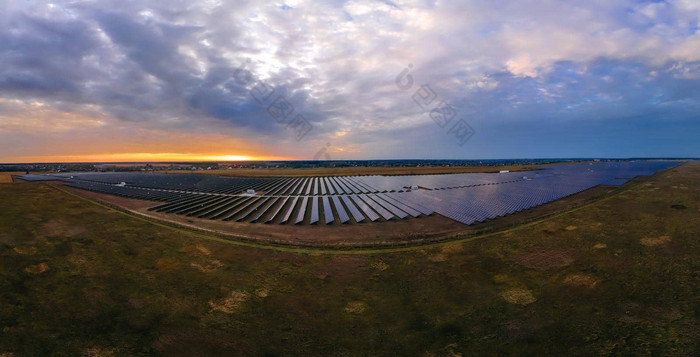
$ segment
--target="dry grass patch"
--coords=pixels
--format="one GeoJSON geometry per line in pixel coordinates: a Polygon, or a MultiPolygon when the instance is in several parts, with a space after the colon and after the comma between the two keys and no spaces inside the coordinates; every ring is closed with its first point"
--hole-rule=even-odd
{"type": "Polygon", "coordinates": [[[571,265],[575,260],[573,250],[550,249],[552,250],[542,250],[524,254],[516,257],[516,261],[520,264],[532,269],[543,271],[545,270],[562,268],[571,265]]]}
{"type": "Polygon", "coordinates": [[[575,286],[579,286],[588,288],[592,288],[597,285],[598,281],[594,279],[591,275],[583,274],[571,274],[564,279],[563,283],[566,285],[575,286]]]}
{"type": "Polygon", "coordinates": [[[86,273],[89,276],[94,276],[95,272],[88,269],[89,267],[89,260],[83,255],[75,254],[71,254],[66,257],[66,259],[68,262],[75,266],[75,268],[81,270],[86,270],[82,273],[86,273]]]}
{"type": "Polygon", "coordinates": [[[92,347],[94,348],[89,348],[85,350],[84,351],[84,355],[88,357],[108,357],[115,356],[117,355],[115,349],[111,349],[99,347],[92,347]]]}
{"type": "Polygon", "coordinates": [[[167,257],[163,258],[161,258],[157,259],[156,264],[157,269],[160,270],[171,270],[175,268],[179,265],[178,261],[173,258],[167,257]]]}
{"type": "Polygon", "coordinates": [[[667,308],[669,307],[653,307],[648,310],[660,319],[664,321],[676,321],[682,319],[684,316],[678,308],[673,307],[667,308]]]}
{"type": "Polygon", "coordinates": [[[87,231],[85,227],[75,225],[60,219],[53,219],[47,222],[46,222],[39,227],[36,233],[41,237],[72,237],[86,232],[87,231]]]}
{"type": "Polygon", "coordinates": [[[199,244],[188,246],[183,249],[183,250],[189,254],[193,255],[198,257],[211,255],[211,251],[206,247],[200,244],[199,244]]]}
{"type": "Polygon", "coordinates": [[[25,268],[25,271],[32,274],[42,274],[47,271],[49,270],[49,266],[45,263],[39,263],[41,264],[31,265],[25,268]]]}
{"type": "Polygon", "coordinates": [[[447,254],[441,253],[437,253],[439,254],[430,255],[428,258],[429,261],[434,262],[446,262],[448,257],[447,254]]]}
{"type": "Polygon", "coordinates": [[[209,305],[212,311],[220,311],[229,314],[236,312],[240,308],[243,303],[249,299],[250,295],[247,291],[232,291],[227,297],[214,301],[215,300],[209,301],[209,305]]]}
{"type": "Polygon", "coordinates": [[[451,243],[448,243],[443,245],[441,251],[446,254],[450,254],[459,253],[464,251],[463,243],[459,242],[455,242],[451,243]]]}
{"type": "Polygon", "coordinates": [[[23,247],[14,247],[13,250],[16,253],[22,255],[32,255],[36,254],[37,250],[37,248],[33,246],[27,246],[23,247]]]}
{"type": "Polygon", "coordinates": [[[493,281],[498,284],[502,284],[507,282],[511,280],[511,279],[508,275],[504,274],[497,274],[493,276],[493,281]]]}
{"type": "Polygon", "coordinates": [[[657,238],[642,238],[640,241],[641,244],[648,247],[656,246],[660,245],[665,244],[671,241],[671,237],[667,235],[663,235],[657,238]]]}
{"type": "Polygon", "coordinates": [[[0,243],[11,244],[13,244],[15,241],[14,237],[10,236],[9,234],[4,232],[0,232],[0,243]]]}
{"type": "Polygon", "coordinates": [[[389,265],[383,261],[381,260],[380,260],[373,262],[371,265],[371,267],[379,271],[383,271],[389,268],[389,265]]]}
{"type": "Polygon", "coordinates": [[[444,347],[443,349],[436,352],[428,351],[422,356],[427,357],[462,357],[463,355],[455,350],[460,346],[456,343],[451,343],[444,347]]]}
{"type": "Polygon", "coordinates": [[[451,243],[447,243],[442,246],[442,252],[446,254],[460,253],[464,251],[464,246],[465,245],[460,242],[455,242],[451,243]]]}
{"type": "Polygon", "coordinates": [[[607,248],[607,244],[603,243],[598,243],[593,246],[594,249],[602,249],[607,248]]]}
{"type": "Polygon", "coordinates": [[[265,298],[269,296],[269,290],[264,288],[260,288],[255,291],[255,295],[261,298],[265,298]]]}
{"type": "Polygon", "coordinates": [[[333,256],[327,263],[322,266],[315,268],[312,272],[315,276],[322,280],[330,277],[344,280],[353,278],[363,274],[362,269],[372,264],[368,264],[366,256],[346,256],[342,255],[340,256],[333,256]]]}
{"type": "Polygon", "coordinates": [[[576,226],[570,225],[564,228],[566,229],[564,230],[569,231],[573,231],[578,229],[578,227],[576,226]]]}
{"type": "Polygon", "coordinates": [[[503,291],[500,295],[505,301],[509,303],[523,306],[528,305],[537,301],[533,295],[531,290],[519,288],[514,288],[507,290],[503,291]]]}
{"type": "Polygon", "coordinates": [[[146,304],[146,302],[144,299],[130,298],[127,301],[132,308],[139,309],[143,308],[146,304]]]}
{"type": "Polygon", "coordinates": [[[202,272],[207,273],[213,272],[218,270],[225,265],[218,260],[211,260],[204,265],[197,263],[191,263],[190,266],[202,272]]]}
{"type": "Polygon", "coordinates": [[[366,311],[367,307],[366,303],[359,301],[352,301],[354,302],[349,302],[344,309],[344,311],[353,314],[358,314],[362,313],[366,311]]]}
{"type": "Polygon", "coordinates": [[[0,184],[5,183],[12,183],[12,175],[21,174],[25,174],[22,172],[23,173],[17,172],[0,172],[0,184]]]}

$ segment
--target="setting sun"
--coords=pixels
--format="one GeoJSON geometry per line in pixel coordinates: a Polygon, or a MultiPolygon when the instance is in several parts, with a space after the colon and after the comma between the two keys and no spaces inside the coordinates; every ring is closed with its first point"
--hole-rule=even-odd
{"type": "Polygon", "coordinates": [[[243,155],[224,155],[222,156],[211,156],[206,160],[204,161],[246,161],[255,160],[249,156],[243,155]]]}

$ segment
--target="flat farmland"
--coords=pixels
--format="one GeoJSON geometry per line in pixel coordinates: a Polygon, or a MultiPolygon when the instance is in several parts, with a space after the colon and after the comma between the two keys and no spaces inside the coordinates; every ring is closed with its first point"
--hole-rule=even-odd
{"type": "Polygon", "coordinates": [[[24,172],[0,172],[0,183],[12,183],[12,176],[24,174],[24,172]]]}
{"type": "Polygon", "coordinates": [[[491,234],[443,243],[401,248],[341,250],[281,247],[232,242],[204,233],[178,229],[109,208],[45,183],[5,184],[0,189],[0,355],[271,355],[326,356],[359,355],[445,356],[452,355],[700,355],[700,242],[697,238],[700,233],[700,163],[689,162],[628,186],[618,193],[573,210],[491,234]]]}
{"type": "MultiPolygon", "coordinates": [[[[471,173],[488,173],[499,172],[500,170],[521,171],[525,171],[532,170],[545,165],[512,165],[508,166],[477,166],[401,167],[340,167],[318,168],[237,168],[231,169],[197,170],[196,174],[207,174],[223,176],[256,177],[298,177],[321,176],[343,176],[366,175],[407,175],[430,174],[471,173]]],[[[175,174],[189,174],[193,171],[185,170],[164,171],[175,174]]]]}

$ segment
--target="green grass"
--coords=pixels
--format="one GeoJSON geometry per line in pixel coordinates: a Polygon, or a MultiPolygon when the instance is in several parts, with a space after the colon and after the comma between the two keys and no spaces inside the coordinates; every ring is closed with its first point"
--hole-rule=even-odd
{"type": "Polygon", "coordinates": [[[254,247],[230,243],[195,233],[158,225],[97,205],[44,184],[0,184],[0,313],[0,351],[18,356],[72,355],[376,355],[433,356],[464,355],[699,355],[700,279],[699,211],[700,207],[700,165],[690,163],[671,170],[611,198],[556,217],[480,239],[390,251],[354,251],[350,253],[254,247]],[[505,301],[514,288],[528,292],[536,300],[526,306],[505,301]],[[669,235],[671,241],[645,247],[639,240],[669,235]],[[41,262],[50,269],[35,275],[41,262]],[[580,285],[566,283],[584,276],[580,285]],[[671,209],[674,204],[683,204],[687,209],[671,209]]]}

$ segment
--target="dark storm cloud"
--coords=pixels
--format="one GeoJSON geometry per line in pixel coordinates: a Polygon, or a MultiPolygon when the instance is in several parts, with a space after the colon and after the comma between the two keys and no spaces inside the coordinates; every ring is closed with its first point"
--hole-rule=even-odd
{"type": "MultiPolygon", "coordinates": [[[[515,128],[524,128],[534,143],[547,141],[541,133],[555,132],[565,136],[567,125],[585,132],[604,131],[608,124],[621,129],[630,122],[659,130],[657,123],[667,121],[695,123],[700,101],[700,38],[697,33],[700,8],[694,1],[642,2],[638,1],[575,3],[547,0],[539,2],[503,2],[359,1],[262,3],[253,1],[221,2],[104,1],[88,2],[7,2],[0,18],[0,99],[17,100],[10,106],[0,101],[0,115],[15,115],[22,105],[99,117],[106,125],[217,132],[230,129],[235,137],[256,138],[267,143],[295,143],[286,125],[276,121],[267,111],[272,100],[280,97],[294,105],[294,114],[302,114],[315,128],[308,147],[297,145],[293,155],[312,156],[319,145],[331,142],[339,155],[371,156],[373,152],[408,157],[488,157],[498,151],[496,132],[515,139],[515,128]],[[458,149],[440,128],[411,100],[416,88],[426,83],[478,132],[466,150],[458,149]],[[410,64],[415,86],[408,91],[396,87],[394,78],[410,64]],[[250,92],[262,83],[275,90],[268,101],[258,101],[250,92]],[[245,81],[236,78],[237,70],[244,65],[251,78],[245,81]]],[[[578,134],[573,132],[568,135],[575,143],[578,134]]]]}
{"type": "Polygon", "coordinates": [[[64,21],[32,17],[24,13],[2,22],[3,29],[0,33],[0,92],[10,96],[21,94],[53,97],[63,95],[80,95],[83,81],[87,80],[94,72],[81,70],[81,59],[95,49],[97,42],[89,28],[83,21],[64,21]]]}
{"type": "MultiPolygon", "coordinates": [[[[80,15],[73,19],[34,16],[28,13],[19,13],[3,24],[4,29],[0,34],[0,65],[0,93],[8,97],[25,98],[62,104],[64,110],[71,110],[69,103],[73,103],[76,109],[85,104],[97,105],[114,118],[127,121],[161,121],[165,118],[181,118],[173,126],[196,126],[199,116],[212,117],[226,121],[235,127],[266,133],[284,132],[284,126],[277,125],[266,113],[266,107],[255,101],[248,92],[250,88],[231,82],[237,66],[221,59],[221,51],[212,49],[206,58],[183,56],[182,46],[190,46],[192,51],[198,54],[205,52],[198,43],[204,29],[200,26],[165,23],[157,19],[140,17],[135,13],[94,8],[81,5],[73,9],[80,15]],[[196,68],[203,61],[208,67],[203,71],[196,68]]],[[[295,87],[304,83],[298,78],[292,81],[271,79],[278,94],[286,96],[300,111],[308,104],[308,98],[295,87]]],[[[317,116],[309,115],[310,120],[318,120],[317,116]]]]}

